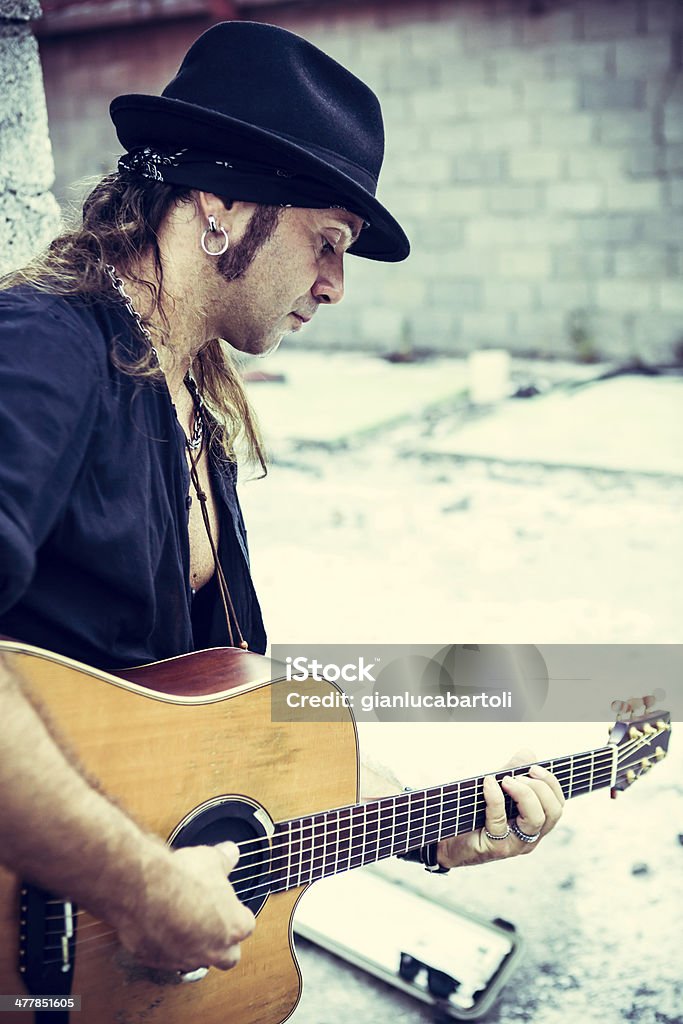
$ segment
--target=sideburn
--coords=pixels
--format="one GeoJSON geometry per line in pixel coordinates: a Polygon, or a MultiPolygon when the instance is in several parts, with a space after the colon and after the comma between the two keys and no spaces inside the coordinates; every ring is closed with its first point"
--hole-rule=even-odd
{"type": "MultiPolygon", "coordinates": [[[[259,250],[271,236],[277,226],[283,207],[267,205],[258,205],[241,240],[234,246],[229,246],[228,250],[216,260],[216,267],[220,275],[227,281],[234,281],[245,273],[259,250]]],[[[227,206],[229,201],[225,200],[227,206]]]]}

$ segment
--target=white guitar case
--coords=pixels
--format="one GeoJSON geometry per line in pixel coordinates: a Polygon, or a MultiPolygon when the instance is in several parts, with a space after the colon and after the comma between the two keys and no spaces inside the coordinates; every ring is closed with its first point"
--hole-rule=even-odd
{"type": "Polygon", "coordinates": [[[512,924],[499,919],[492,922],[437,902],[440,877],[433,878],[435,899],[427,898],[401,882],[385,878],[372,867],[359,870],[320,881],[305,894],[298,906],[294,923],[296,933],[439,1011],[439,1018],[478,1019],[488,1011],[517,963],[523,945],[512,924]]]}

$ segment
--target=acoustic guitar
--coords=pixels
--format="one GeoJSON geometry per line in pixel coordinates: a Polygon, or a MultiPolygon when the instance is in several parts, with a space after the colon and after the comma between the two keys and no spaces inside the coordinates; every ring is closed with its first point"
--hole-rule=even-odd
{"type": "MultiPolygon", "coordinates": [[[[61,741],[91,777],[143,827],[176,846],[232,840],[240,844],[240,862],[229,878],[241,899],[258,915],[255,932],[243,945],[240,965],[228,972],[212,970],[194,983],[140,966],[118,943],[113,930],[67,900],[55,898],[0,867],[0,995],[20,996],[49,1024],[192,1024],[280,1024],[292,1014],[300,997],[302,981],[293,947],[292,920],[297,902],[310,882],[483,826],[485,813],[481,777],[360,803],[357,732],[351,711],[335,709],[333,721],[279,722],[271,714],[273,696],[292,685],[282,677],[272,679],[269,659],[233,648],[202,651],[112,675],[27,645],[3,641],[0,649],[23,679],[28,693],[61,741]],[[69,999],[80,995],[81,1011],[68,1014],[69,999]],[[55,996],[50,1013],[40,1009],[42,996],[55,996]]],[[[556,774],[568,799],[601,788],[624,789],[667,753],[670,715],[659,711],[632,722],[615,724],[605,746],[540,762],[556,774]]],[[[334,683],[311,680],[297,684],[297,691],[323,696],[339,692],[334,683]]],[[[32,1015],[18,1008],[1,1019],[26,1023],[32,1015]]],[[[524,774],[528,766],[497,774],[524,774]]],[[[507,815],[514,816],[515,807],[508,797],[507,815]]]]}

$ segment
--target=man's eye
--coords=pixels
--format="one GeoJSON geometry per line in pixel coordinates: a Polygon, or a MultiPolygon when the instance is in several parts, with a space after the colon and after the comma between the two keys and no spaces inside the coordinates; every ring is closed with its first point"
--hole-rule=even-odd
{"type": "Polygon", "coordinates": [[[329,253],[330,252],[334,252],[334,246],[328,239],[323,237],[321,240],[321,254],[329,253]]]}

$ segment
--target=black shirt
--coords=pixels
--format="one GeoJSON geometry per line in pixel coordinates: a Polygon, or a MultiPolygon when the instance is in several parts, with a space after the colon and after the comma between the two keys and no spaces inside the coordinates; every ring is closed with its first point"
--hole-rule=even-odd
{"type": "MultiPolygon", "coordinates": [[[[193,625],[188,530],[190,484],[182,431],[164,381],[135,378],[115,366],[109,356],[114,341],[119,352],[130,353],[140,344],[123,306],[48,294],[24,286],[0,292],[0,633],[103,668],[127,667],[229,642],[223,611],[214,585],[198,594],[193,625]]],[[[236,492],[236,466],[212,450],[210,463],[220,522],[220,557],[242,632],[251,650],[264,653],[266,639],[259,606],[250,575],[245,528],[236,492]]]]}

